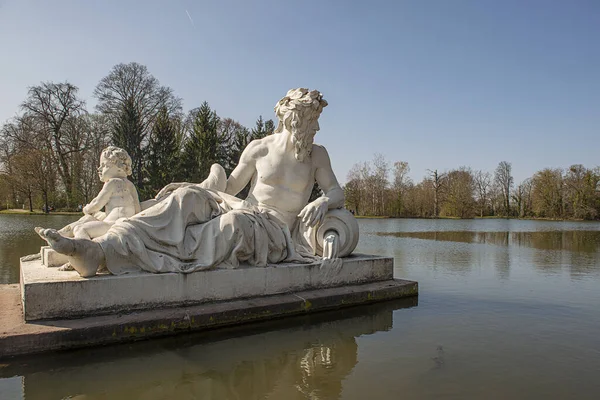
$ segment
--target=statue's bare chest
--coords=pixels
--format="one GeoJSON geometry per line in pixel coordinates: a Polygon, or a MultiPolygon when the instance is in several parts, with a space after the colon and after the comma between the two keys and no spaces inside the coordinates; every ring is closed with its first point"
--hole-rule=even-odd
{"type": "Polygon", "coordinates": [[[314,170],[311,162],[300,162],[295,159],[293,154],[285,153],[271,153],[257,162],[257,167],[258,179],[264,184],[275,186],[285,186],[294,191],[304,192],[309,185],[311,188],[314,183],[314,170]]]}

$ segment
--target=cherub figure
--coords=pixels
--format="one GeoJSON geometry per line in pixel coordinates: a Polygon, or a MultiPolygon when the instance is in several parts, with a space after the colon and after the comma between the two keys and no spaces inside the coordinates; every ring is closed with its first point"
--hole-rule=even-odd
{"type": "Polygon", "coordinates": [[[132,161],[126,150],[113,146],[109,146],[102,151],[98,171],[99,178],[105,184],[98,195],[88,204],[83,209],[84,216],[77,221],[66,226],[59,231],[62,236],[80,239],[92,239],[104,235],[118,219],[131,217],[141,211],[137,190],[133,183],[126,178],[132,173],[132,161]]]}

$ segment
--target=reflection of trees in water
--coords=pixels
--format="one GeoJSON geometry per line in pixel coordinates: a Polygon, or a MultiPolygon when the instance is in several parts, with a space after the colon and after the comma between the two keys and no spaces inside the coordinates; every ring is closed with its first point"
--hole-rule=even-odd
{"type": "Polygon", "coordinates": [[[382,236],[389,236],[410,238],[428,240],[447,242],[474,243],[501,245],[508,245],[507,235],[511,232],[491,232],[469,231],[421,231],[419,232],[378,232],[377,235],[382,236]]]}
{"type": "Polygon", "coordinates": [[[594,231],[553,231],[549,232],[524,232],[522,236],[524,237],[523,241],[527,246],[538,250],[534,253],[533,260],[533,264],[535,268],[546,273],[557,274],[562,272],[564,268],[567,268],[571,276],[576,278],[582,275],[587,275],[591,273],[600,273],[598,269],[600,265],[599,249],[600,245],[600,232],[594,231]]]}
{"type": "Polygon", "coordinates": [[[462,231],[440,231],[436,232],[429,231],[425,232],[380,232],[376,235],[383,236],[391,236],[449,242],[488,244],[500,246],[517,245],[515,246],[529,247],[541,250],[564,250],[576,252],[597,252],[600,246],[600,231],[554,231],[510,232],[506,231],[494,232],[462,231]]]}
{"type": "Polygon", "coordinates": [[[473,265],[472,260],[473,253],[466,251],[454,250],[450,252],[438,249],[428,249],[425,251],[421,251],[416,254],[406,254],[402,255],[402,259],[398,264],[409,264],[419,266],[426,266],[435,270],[440,269],[450,271],[454,274],[464,276],[470,273],[473,265]]]}
{"type": "MultiPolygon", "coordinates": [[[[508,279],[510,277],[511,261],[510,250],[510,246],[504,246],[493,253],[494,258],[493,259],[494,265],[498,278],[504,280],[508,279]]],[[[503,240],[509,241],[509,236],[507,231],[503,240]]]]}
{"type": "MultiPolygon", "coordinates": [[[[125,346],[60,354],[40,361],[26,363],[25,372],[15,366],[3,373],[25,376],[25,395],[28,400],[54,398],[105,399],[335,399],[340,397],[343,381],[357,363],[357,345],[355,337],[391,329],[393,321],[392,310],[416,305],[416,298],[360,307],[255,325],[251,335],[227,337],[226,331],[221,337],[218,330],[210,334],[216,341],[197,343],[197,335],[192,335],[182,341],[175,338],[160,341],[153,345],[149,342],[132,345],[129,350],[125,346]]],[[[237,335],[244,331],[237,327],[237,335]]]]}
{"type": "Polygon", "coordinates": [[[569,265],[569,271],[571,278],[578,280],[579,279],[584,279],[590,275],[600,275],[600,256],[597,254],[593,254],[571,253],[571,259],[569,265]]]}
{"type": "Polygon", "coordinates": [[[554,231],[550,232],[523,232],[530,237],[531,243],[530,247],[543,250],[565,250],[575,252],[584,252],[593,253],[597,252],[600,244],[600,232],[596,231],[554,231]]]}
{"type": "Polygon", "coordinates": [[[509,277],[511,259],[510,254],[510,247],[526,247],[536,250],[532,256],[532,263],[535,268],[546,273],[559,273],[566,267],[571,275],[576,278],[592,273],[600,273],[600,231],[576,231],[530,231],[526,232],[512,231],[432,231],[410,232],[381,232],[376,235],[446,242],[493,245],[505,248],[505,251],[496,251],[490,254],[470,249],[455,247],[442,248],[432,247],[430,251],[420,252],[415,261],[423,265],[442,266],[448,270],[462,274],[470,272],[474,261],[479,265],[484,265],[491,262],[496,268],[499,278],[504,279],[509,277]]]}

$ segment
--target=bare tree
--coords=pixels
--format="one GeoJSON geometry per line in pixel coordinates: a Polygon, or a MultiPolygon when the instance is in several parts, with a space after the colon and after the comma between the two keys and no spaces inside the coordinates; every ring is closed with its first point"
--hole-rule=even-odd
{"type": "Polygon", "coordinates": [[[557,169],[545,168],[534,175],[532,179],[533,189],[532,187],[533,208],[537,215],[541,217],[552,218],[558,218],[562,217],[563,211],[563,175],[561,169],[557,169]]]}
{"type": "Polygon", "coordinates": [[[565,191],[565,207],[569,217],[580,219],[593,219],[598,215],[598,211],[596,207],[596,189],[600,181],[600,175],[592,170],[585,168],[582,164],[577,164],[571,166],[565,173],[564,179],[565,191]]]}
{"type": "Polygon", "coordinates": [[[127,150],[133,160],[133,178],[140,191],[144,185],[143,169],[144,163],[144,149],[147,144],[151,129],[159,110],[164,107],[168,115],[178,113],[181,109],[181,100],[175,97],[171,88],[160,85],[159,81],[147,71],[146,66],[133,62],[132,63],[115,65],[109,74],[100,81],[94,91],[94,96],[98,99],[97,110],[106,115],[114,126],[114,134],[113,143],[127,150]]]}
{"type": "Polygon", "coordinates": [[[446,176],[444,184],[445,186],[445,196],[442,209],[445,215],[462,218],[470,218],[474,216],[475,203],[474,196],[475,184],[472,172],[468,167],[460,167],[459,169],[450,171],[446,176]]]}
{"type": "Polygon", "coordinates": [[[361,164],[357,163],[352,166],[352,167],[348,173],[347,178],[347,182],[344,188],[346,204],[347,208],[354,211],[356,215],[361,215],[362,208],[364,200],[364,183],[361,176],[361,164]]]}
{"type": "Polygon", "coordinates": [[[489,192],[491,184],[491,177],[490,173],[479,170],[474,173],[474,179],[477,197],[477,201],[479,210],[480,217],[483,217],[489,200],[489,192]]]}
{"type": "Polygon", "coordinates": [[[100,114],[90,114],[88,118],[87,124],[89,131],[87,138],[86,150],[83,155],[83,165],[81,173],[81,190],[83,198],[82,200],[86,204],[98,193],[101,188],[102,184],[99,179],[97,173],[97,168],[100,162],[100,157],[102,150],[110,145],[110,127],[107,118],[100,114]]]}
{"type": "Polygon", "coordinates": [[[503,210],[506,217],[510,216],[510,200],[511,190],[513,186],[514,181],[511,172],[511,163],[504,161],[500,162],[495,171],[495,175],[494,180],[499,189],[503,199],[503,210]]]}
{"type": "Polygon", "coordinates": [[[2,153],[1,157],[7,176],[7,181],[11,183],[13,189],[29,201],[30,210],[33,208],[33,196],[38,193],[42,195],[44,204],[48,204],[48,200],[55,187],[56,175],[56,170],[51,148],[46,145],[45,136],[39,133],[39,128],[35,122],[39,122],[38,118],[29,116],[17,118],[3,126],[2,133],[2,153]]]}
{"type": "Polygon", "coordinates": [[[406,194],[407,189],[412,185],[412,182],[408,175],[410,168],[408,163],[404,161],[399,161],[394,163],[394,174],[393,189],[395,196],[395,215],[402,215],[404,208],[404,202],[406,194]]]}
{"type": "Polygon", "coordinates": [[[440,199],[445,183],[445,179],[447,175],[446,173],[438,173],[438,169],[434,170],[428,170],[433,185],[434,195],[434,202],[433,217],[436,218],[439,216],[439,207],[440,199]]]}
{"type": "Polygon", "coordinates": [[[71,193],[74,188],[74,173],[72,163],[73,154],[83,151],[81,141],[73,139],[73,133],[80,134],[76,129],[71,129],[81,115],[86,113],[85,102],[77,97],[78,88],[68,82],[62,83],[47,82],[29,88],[28,97],[21,105],[25,113],[20,123],[28,125],[29,132],[37,132],[45,142],[56,165],[59,174],[67,192],[71,193]]]}
{"type": "Polygon", "coordinates": [[[531,201],[532,181],[528,178],[518,185],[513,192],[512,197],[514,203],[516,207],[516,211],[519,218],[523,218],[531,213],[531,207],[532,203],[531,201]]]}
{"type": "Polygon", "coordinates": [[[375,215],[384,215],[386,212],[385,196],[387,188],[389,184],[388,180],[389,164],[381,153],[375,153],[373,161],[374,171],[372,179],[373,179],[374,187],[373,197],[375,201],[374,207],[375,215]]]}
{"type": "Polygon", "coordinates": [[[359,170],[362,189],[365,198],[364,215],[375,215],[376,197],[375,193],[376,187],[373,176],[371,166],[369,162],[364,162],[360,164],[359,170]]]}
{"type": "Polygon", "coordinates": [[[434,205],[434,191],[432,180],[426,177],[421,182],[410,187],[406,194],[406,206],[408,215],[420,217],[433,217],[434,205]]]}
{"type": "Polygon", "coordinates": [[[523,199],[522,200],[522,217],[524,217],[532,215],[532,182],[531,178],[526,178],[520,185],[523,199]]]}
{"type": "Polygon", "coordinates": [[[6,200],[6,208],[8,209],[10,205],[15,203],[16,197],[16,191],[12,181],[14,167],[13,163],[14,147],[14,142],[10,136],[9,131],[12,124],[6,123],[0,130],[0,181],[2,184],[2,192],[6,198],[1,199],[2,201],[6,200]]]}

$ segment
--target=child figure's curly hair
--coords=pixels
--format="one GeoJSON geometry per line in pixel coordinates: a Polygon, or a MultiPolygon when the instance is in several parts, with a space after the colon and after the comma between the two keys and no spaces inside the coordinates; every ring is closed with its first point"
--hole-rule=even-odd
{"type": "Polygon", "coordinates": [[[103,158],[110,162],[114,163],[118,167],[125,171],[128,176],[132,174],[132,162],[131,158],[127,152],[123,149],[115,146],[109,146],[103,150],[101,154],[101,158],[103,158]]]}

